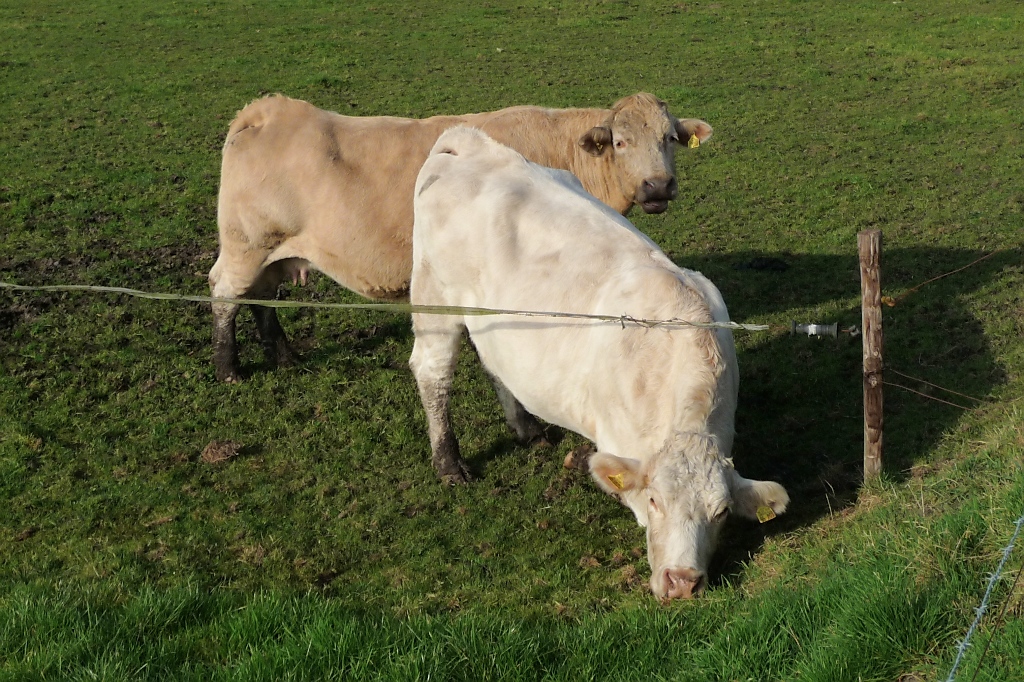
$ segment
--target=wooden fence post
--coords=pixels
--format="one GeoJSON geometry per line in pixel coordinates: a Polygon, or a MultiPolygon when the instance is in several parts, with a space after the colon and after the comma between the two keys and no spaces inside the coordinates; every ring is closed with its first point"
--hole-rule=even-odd
{"type": "Polygon", "coordinates": [[[880,261],[881,251],[881,230],[874,229],[858,232],[858,242],[862,297],[863,370],[864,428],[864,482],[879,476],[882,468],[883,428],[883,345],[881,309],[880,261]]]}

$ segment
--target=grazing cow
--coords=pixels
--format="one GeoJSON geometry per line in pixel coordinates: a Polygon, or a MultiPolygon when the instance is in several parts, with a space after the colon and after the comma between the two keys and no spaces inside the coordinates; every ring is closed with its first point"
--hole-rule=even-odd
{"type": "MultiPolygon", "coordinates": [[[[575,172],[589,192],[624,214],[635,203],[651,214],[661,212],[678,193],[674,167],[674,143],[709,139],[713,129],[702,120],[673,118],[663,101],[642,92],[620,100],[610,109],[548,109],[524,105],[489,113],[414,119],[342,116],[287,97],[273,96],[255,101],[240,112],[230,126],[224,147],[218,209],[220,255],[208,276],[213,296],[273,298],[281,281],[304,282],[310,267],[321,271],[349,289],[372,299],[395,300],[407,297],[411,265],[414,183],[418,170],[438,136],[447,128],[463,123],[479,128],[538,163],[575,172]]],[[[239,380],[235,327],[238,304],[213,304],[213,348],[217,378],[231,383],[239,380]]],[[[273,308],[252,306],[264,350],[270,363],[290,364],[293,357],[273,308]]]]}
{"type": "MultiPolygon", "coordinates": [[[[569,318],[413,314],[415,341],[410,361],[427,415],[434,464],[443,480],[461,482],[467,474],[450,421],[449,395],[462,329],[466,329],[487,371],[530,413],[594,440],[598,449],[589,462],[591,475],[603,490],[620,498],[646,528],[652,592],[662,598],[690,597],[701,591],[721,525],[729,512],[754,519],[762,506],[782,514],[789,500],[786,491],[778,483],[743,479],[730,460],[738,385],[738,370],[731,330],[680,325],[651,327],[569,318]]],[[[676,267],[656,245],[621,216],[588,194],[572,174],[536,165],[477,130],[460,126],[441,135],[419,174],[416,185],[411,303],[610,315],[701,323],[729,320],[718,288],[699,273],[676,267]]],[[[523,413],[505,409],[512,426],[523,413]]]]}

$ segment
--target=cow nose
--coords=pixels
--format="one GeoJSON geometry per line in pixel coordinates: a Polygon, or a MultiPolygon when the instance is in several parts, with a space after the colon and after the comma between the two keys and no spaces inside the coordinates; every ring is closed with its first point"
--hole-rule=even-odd
{"type": "Polygon", "coordinates": [[[705,575],[693,568],[671,568],[664,571],[667,599],[674,599],[678,598],[689,599],[694,597],[703,590],[705,583],[705,575]]]}
{"type": "Polygon", "coordinates": [[[644,180],[643,184],[645,192],[648,196],[657,196],[661,197],[668,196],[674,198],[678,190],[678,185],[675,177],[667,177],[665,178],[656,178],[644,180]]]}

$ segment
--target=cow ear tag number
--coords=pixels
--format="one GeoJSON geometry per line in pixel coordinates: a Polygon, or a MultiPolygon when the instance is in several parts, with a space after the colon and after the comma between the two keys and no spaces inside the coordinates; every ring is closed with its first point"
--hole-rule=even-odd
{"type": "Polygon", "coordinates": [[[624,474],[620,474],[608,475],[608,479],[616,489],[620,490],[624,490],[624,474]]]}
{"type": "Polygon", "coordinates": [[[688,147],[692,149],[700,147],[700,141],[696,134],[692,134],[688,142],[688,147]]]}
{"type": "Polygon", "coordinates": [[[772,508],[765,505],[757,507],[756,514],[757,518],[760,523],[764,523],[773,519],[776,518],[776,514],[772,508]]]}

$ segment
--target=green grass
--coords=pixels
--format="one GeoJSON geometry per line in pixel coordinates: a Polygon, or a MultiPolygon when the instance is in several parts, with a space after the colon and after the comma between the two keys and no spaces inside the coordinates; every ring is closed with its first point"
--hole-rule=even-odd
{"type": "MultiPolygon", "coordinates": [[[[628,512],[560,462],[582,440],[570,433],[550,450],[516,446],[475,358],[462,357],[455,392],[455,426],[479,481],[462,489],[441,488],[430,466],[424,419],[407,361],[412,341],[408,319],[379,313],[285,311],[282,322],[305,359],[297,369],[264,368],[250,318],[239,325],[247,382],[231,387],[213,381],[206,307],[81,294],[0,294],[0,679],[495,679],[844,680],[943,679],[1024,503],[1024,163],[1020,109],[1024,56],[1024,10],[1015,2],[555,2],[281,3],[10,0],[0,16],[0,280],[23,284],[88,283],[203,294],[216,251],[216,196],[221,141],[234,112],[263,93],[279,91],[346,114],[422,116],[489,109],[525,102],[554,106],[605,106],[638,89],[655,92],[679,115],[702,117],[716,128],[709,144],[679,153],[681,196],[665,216],[631,216],[676,262],[709,275],[739,321],[860,323],[856,232],[873,226],[884,230],[882,287],[892,297],[996,250],[995,256],[907,295],[885,315],[887,380],[963,405],[964,410],[891,387],[886,392],[886,477],[861,490],[860,346],[857,339],[821,340],[775,332],[738,337],[742,382],[735,459],[742,474],[782,481],[794,499],[789,513],[764,526],[736,522],[727,527],[708,594],[696,602],[661,606],[649,596],[643,534],[628,512]],[[241,443],[239,457],[211,466],[199,454],[214,439],[241,443]],[[784,273],[743,267],[759,256],[784,260],[784,273]],[[981,400],[947,394],[894,372],[926,380],[981,400]]],[[[1024,557],[1019,546],[993,596],[1010,614],[998,629],[990,610],[958,678],[974,674],[985,639],[995,636],[977,679],[1003,681],[1024,677],[1023,587],[1008,588],[1024,557]]],[[[359,300],[322,277],[286,295],[302,300],[359,300]]]]}

